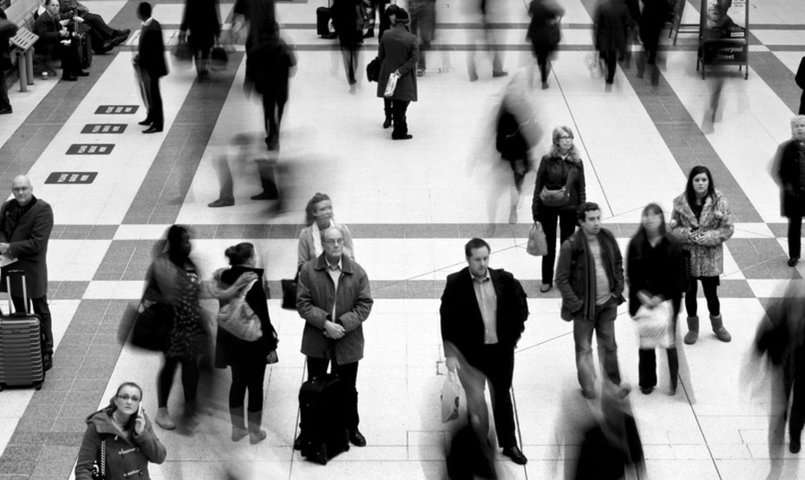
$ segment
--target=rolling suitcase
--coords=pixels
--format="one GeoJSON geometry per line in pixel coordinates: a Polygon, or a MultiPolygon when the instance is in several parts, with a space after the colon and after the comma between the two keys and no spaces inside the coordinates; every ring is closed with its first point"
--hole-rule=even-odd
{"type": "Polygon", "coordinates": [[[332,9],[328,7],[320,7],[316,9],[317,23],[316,21],[317,29],[317,35],[326,39],[331,39],[337,36],[333,25],[332,14],[332,9]]]}
{"type": "Polygon", "coordinates": [[[27,294],[24,274],[18,270],[9,271],[6,278],[9,297],[9,314],[0,315],[0,391],[7,386],[32,386],[39,390],[45,378],[43,361],[42,336],[41,322],[38,316],[29,312],[30,304],[27,294]],[[11,300],[12,284],[12,277],[21,284],[25,308],[24,312],[15,311],[11,300]]]}
{"type": "Polygon", "coordinates": [[[93,50],[92,49],[90,36],[86,33],[80,33],[76,38],[78,53],[78,59],[79,67],[83,70],[90,68],[92,63],[93,50]]]}
{"type": "Polygon", "coordinates": [[[343,452],[349,450],[349,436],[343,413],[346,407],[347,394],[345,385],[336,375],[326,374],[303,383],[300,389],[299,396],[302,443],[301,454],[309,461],[325,465],[330,459],[343,452]]]}

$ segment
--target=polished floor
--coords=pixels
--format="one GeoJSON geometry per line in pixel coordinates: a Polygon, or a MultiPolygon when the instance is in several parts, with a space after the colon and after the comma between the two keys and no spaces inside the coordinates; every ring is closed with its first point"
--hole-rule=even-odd
{"type": "MultiPolygon", "coordinates": [[[[38,79],[28,92],[10,91],[14,114],[0,117],[0,187],[18,173],[29,173],[36,195],[53,204],[56,223],[49,245],[50,297],[57,343],[55,365],[42,389],[0,391],[0,480],[71,478],[86,416],[106,403],[119,382],[132,379],[145,387],[145,411],[156,412],[155,375],[161,359],[117,344],[117,326],[126,304],[139,298],[152,244],[172,222],[192,225],[195,233],[194,253],[205,274],[224,264],[223,249],[244,239],[256,243],[272,285],[271,316],[280,333],[279,363],[268,369],[264,417],[269,439],[257,446],[229,442],[222,387],[209,393],[211,402],[192,436],[156,429],[169,451],[165,464],[151,467],[153,479],[222,479],[224,468],[237,467],[243,479],[444,479],[444,445],[449,427],[439,421],[439,392],[444,379],[438,324],[439,298],[446,274],[463,267],[463,243],[473,235],[490,239],[493,265],[513,272],[526,286],[531,314],[517,352],[513,390],[518,431],[529,464],[520,468],[502,457],[498,465],[501,479],[562,478],[563,463],[574,461],[573,445],[564,445],[568,426],[559,418],[579,412],[571,327],[560,319],[557,293],[539,294],[539,260],[525,253],[534,173],[527,175],[515,225],[508,223],[509,175],[494,153],[493,114],[509,81],[526,82],[532,60],[524,41],[527,17],[523,0],[498,1],[494,29],[509,77],[493,79],[485,51],[477,51],[480,79],[469,83],[465,64],[480,32],[462,1],[438,0],[439,28],[426,75],[419,79],[419,100],[409,108],[410,142],[392,142],[382,126],[382,108],[373,85],[362,78],[356,93],[349,93],[335,45],[315,37],[315,9],[327,0],[277,2],[284,36],[297,47],[298,64],[283,125],[279,163],[285,200],[277,212],[273,203],[248,199],[259,191],[253,153],[236,156],[230,141],[236,133],[261,134],[261,104],[243,93],[243,51],[233,52],[229,67],[198,83],[191,68],[175,64],[162,83],[166,120],[164,133],[145,136],[137,125],[143,110],[105,110],[102,105],[141,105],[130,65],[138,32],[120,49],[94,59],[90,77],[71,83],[38,79]],[[297,393],[304,376],[304,357],[299,353],[302,319],[279,306],[279,280],[294,274],[297,234],[306,199],[319,190],[332,196],[338,221],[349,224],[355,238],[356,259],[368,272],[376,301],[366,328],[366,355],[359,372],[361,426],[369,446],[350,450],[323,467],[304,462],[290,446],[297,432],[297,393]],[[229,157],[235,180],[236,206],[214,210],[206,206],[219,195],[215,164],[229,157]],[[87,124],[121,124],[122,128],[94,129],[87,124]],[[93,144],[113,145],[89,154],[93,144]]],[[[667,395],[667,378],[652,395],[630,395],[644,445],[649,479],[764,479],[770,467],[767,439],[768,392],[738,382],[765,301],[791,282],[802,285],[802,270],[785,267],[785,224],[779,215],[777,187],[767,173],[776,145],[790,137],[789,122],[800,100],[792,75],[805,51],[805,4],[796,0],[751,1],[752,40],[748,81],[735,69],[726,70],[716,123],[706,123],[710,95],[719,79],[701,79],[695,70],[695,38],[683,35],[669,52],[657,86],[636,76],[634,69],[619,70],[611,92],[589,68],[591,0],[561,0],[565,8],[563,47],[554,61],[549,90],[529,89],[528,99],[546,132],[558,125],[570,125],[585,164],[588,199],[600,203],[605,221],[625,249],[644,205],[653,200],[669,209],[692,165],[706,164],[730,203],[737,227],[725,250],[725,272],[720,289],[725,323],[734,336],[730,344],[719,343],[704,326],[700,343],[683,349],[689,369],[676,396],[667,395]]],[[[616,325],[621,369],[626,382],[637,382],[637,350],[633,325],[623,307],[616,325]]],[[[87,0],[87,5],[119,27],[137,28],[134,0],[87,0]]],[[[169,44],[175,41],[183,5],[159,1],[154,10],[169,44]]],[[[781,478],[794,479],[805,474],[796,456],[785,453],[781,478]]],[[[532,153],[538,159],[551,143],[546,135],[532,153]]],[[[374,39],[362,52],[362,67],[374,54],[374,39]]],[[[699,14],[689,2],[684,18],[694,21],[699,14]]],[[[232,3],[221,3],[222,19],[230,18],[232,3]]],[[[178,378],[171,408],[180,411],[178,378]]]]}

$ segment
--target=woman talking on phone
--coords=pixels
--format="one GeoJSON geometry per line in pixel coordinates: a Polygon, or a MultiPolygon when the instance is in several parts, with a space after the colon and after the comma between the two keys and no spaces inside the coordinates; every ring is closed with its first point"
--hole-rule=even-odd
{"type": "Polygon", "coordinates": [[[148,462],[161,464],[166,459],[166,450],[154,433],[151,422],[142,408],[142,388],[133,382],[125,382],[119,386],[108,406],[90,415],[87,419],[88,426],[82,441],[75,469],[75,480],[92,480],[93,476],[93,467],[104,473],[106,480],[121,480],[129,478],[136,478],[140,480],[149,480],[148,462]]]}

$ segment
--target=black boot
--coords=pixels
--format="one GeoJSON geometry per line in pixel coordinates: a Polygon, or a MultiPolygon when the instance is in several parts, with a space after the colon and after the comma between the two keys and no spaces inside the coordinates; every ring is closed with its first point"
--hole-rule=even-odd
{"type": "Polygon", "coordinates": [[[250,444],[256,444],[264,440],[267,436],[267,432],[261,429],[262,411],[248,411],[248,431],[250,444]]]}

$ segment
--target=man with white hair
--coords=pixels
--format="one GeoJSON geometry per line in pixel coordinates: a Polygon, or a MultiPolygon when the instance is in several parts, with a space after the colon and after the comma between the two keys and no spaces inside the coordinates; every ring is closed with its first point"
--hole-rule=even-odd
{"type": "MultiPolygon", "coordinates": [[[[42,338],[43,360],[45,371],[52,367],[53,341],[51,318],[46,296],[47,292],[47,267],[46,263],[47,245],[54,221],[52,208],[47,202],[34,196],[30,179],[24,175],[19,175],[13,179],[11,187],[14,198],[7,201],[0,208],[0,254],[17,260],[0,270],[0,291],[6,291],[6,277],[8,270],[22,270],[25,274],[26,285],[28,297],[32,300],[34,312],[40,317],[42,329],[42,338]]],[[[23,297],[16,295],[11,295],[16,311],[23,311],[26,307],[23,297]]]]}

